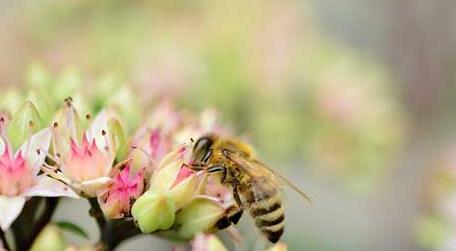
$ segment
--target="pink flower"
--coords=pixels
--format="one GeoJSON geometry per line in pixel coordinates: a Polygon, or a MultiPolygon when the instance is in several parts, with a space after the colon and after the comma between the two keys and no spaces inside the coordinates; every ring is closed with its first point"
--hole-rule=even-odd
{"type": "Polygon", "coordinates": [[[181,116],[169,102],[163,102],[154,111],[144,125],[135,135],[131,144],[133,149],[130,153],[129,157],[134,160],[133,167],[138,166],[142,167],[147,166],[147,174],[150,175],[158,166],[165,155],[172,151],[176,144],[174,137],[175,132],[179,127],[181,123],[181,116]]]}
{"type": "Polygon", "coordinates": [[[84,131],[83,127],[83,123],[71,103],[67,103],[66,107],[61,111],[59,119],[54,124],[53,131],[54,135],[53,140],[55,152],[55,158],[59,165],[62,173],[55,173],[54,176],[68,184],[76,191],[81,194],[88,197],[95,197],[99,191],[106,187],[111,178],[110,177],[112,167],[117,149],[114,134],[110,129],[109,124],[112,120],[115,120],[114,115],[106,111],[101,111],[84,131]]]}
{"type": "Polygon", "coordinates": [[[87,138],[87,134],[84,134],[81,145],[79,147],[73,139],[70,139],[71,143],[71,150],[65,166],[65,171],[68,176],[72,177],[75,181],[80,182],[85,180],[89,180],[98,178],[106,175],[109,170],[111,163],[109,159],[105,155],[102,151],[97,145],[94,138],[89,142],[87,138]],[[99,168],[93,168],[95,167],[101,167],[99,168]]]}
{"type": "Polygon", "coordinates": [[[119,172],[110,183],[108,188],[103,192],[102,192],[98,198],[99,203],[105,215],[109,218],[121,218],[130,213],[132,202],[136,200],[142,193],[144,189],[144,176],[143,171],[136,172],[132,170],[130,160],[125,165],[124,169],[119,172]]]}
{"type": "Polygon", "coordinates": [[[44,163],[45,157],[51,141],[51,134],[49,129],[45,129],[31,136],[29,140],[21,146],[19,150],[15,153],[6,138],[0,138],[0,227],[4,230],[8,229],[11,224],[21,212],[27,198],[34,196],[54,197],[59,196],[78,197],[73,191],[60,182],[48,177],[45,175],[38,175],[40,170],[44,163]]]}
{"type": "Polygon", "coordinates": [[[6,147],[3,153],[0,157],[0,194],[11,197],[23,193],[27,189],[33,185],[33,174],[30,166],[24,158],[22,152],[20,152],[15,156],[11,153],[11,149],[8,147],[6,147]]]}

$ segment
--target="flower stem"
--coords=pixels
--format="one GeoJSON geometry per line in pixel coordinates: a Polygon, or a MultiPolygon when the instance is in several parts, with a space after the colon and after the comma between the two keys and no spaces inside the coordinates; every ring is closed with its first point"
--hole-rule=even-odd
{"type": "Polygon", "coordinates": [[[49,223],[56,208],[58,204],[59,198],[52,197],[46,198],[40,198],[36,197],[27,202],[26,205],[17,220],[13,223],[12,228],[15,238],[16,250],[29,250],[33,243],[36,238],[44,227],[49,223]],[[38,210],[40,202],[45,203],[41,214],[37,218],[36,212],[40,211],[42,210],[38,210]]]}
{"type": "Polygon", "coordinates": [[[89,211],[90,216],[92,216],[96,220],[98,227],[100,229],[100,233],[104,228],[106,224],[106,218],[105,218],[103,213],[97,200],[97,198],[89,198],[88,200],[90,204],[91,207],[89,211]]]}
{"type": "Polygon", "coordinates": [[[10,248],[5,235],[5,231],[4,233],[1,229],[0,232],[0,240],[2,241],[3,247],[5,250],[9,251],[12,249],[10,248]]]}
{"type": "Polygon", "coordinates": [[[100,245],[104,246],[104,250],[109,251],[113,250],[122,242],[134,236],[141,234],[141,232],[136,226],[132,217],[127,218],[112,220],[108,221],[103,230],[101,234],[100,241],[100,245]]]}

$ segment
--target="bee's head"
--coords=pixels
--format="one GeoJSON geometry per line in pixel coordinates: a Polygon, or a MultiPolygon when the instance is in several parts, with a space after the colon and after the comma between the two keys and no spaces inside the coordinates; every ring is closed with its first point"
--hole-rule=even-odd
{"type": "Polygon", "coordinates": [[[193,155],[192,159],[193,161],[193,165],[197,166],[200,165],[205,165],[211,156],[212,152],[211,148],[214,142],[212,138],[208,136],[204,136],[200,138],[196,141],[196,142],[193,149],[193,155]]]}

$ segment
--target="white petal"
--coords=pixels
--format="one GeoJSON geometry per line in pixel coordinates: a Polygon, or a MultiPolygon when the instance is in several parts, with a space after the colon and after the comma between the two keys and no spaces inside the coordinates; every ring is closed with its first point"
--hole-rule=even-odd
{"type": "Polygon", "coordinates": [[[2,138],[0,136],[0,155],[3,154],[6,148],[6,144],[2,138]]]}
{"type": "Polygon", "coordinates": [[[61,182],[46,176],[38,177],[38,183],[23,194],[23,196],[27,196],[56,197],[60,197],[62,196],[74,198],[79,198],[79,196],[70,188],[61,182]]]}
{"type": "Polygon", "coordinates": [[[46,157],[46,153],[47,153],[50,145],[51,139],[51,132],[49,127],[38,132],[30,137],[29,141],[25,143],[20,147],[20,151],[31,165],[33,169],[35,174],[37,174],[46,157]],[[37,150],[41,150],[38,152],[37,150]]]}
{"type": "Polygon", "coordinates": [[[105,111],[101,111],[94,119],[90,126],[89,131],[88,129],[87,135],[89,142],[94,138],[97,145],[100,149],[104,149],[107,145],[106,139],[110,139],[107,137],[103,136],[103,131],[108,132],[108,125],[109,117],[107,112],[105,111]]]}
{"type": "Polygon", "coordinates": [[[88,196],[90,197],[94,197],[98,195],[96,194],[107,186],[106,185],[111,181],[111,178],[107,177],[100,177],[95,179],[84,181],[80,183],[82,191],[88,196]]]}
{"type": "Polygon", "coordinates": [[[14,221],[19,215],[25,203],[25,198],[23,197],[10,197],[0,196],[0,226],[3,231],[7,230],[14,221]]]}

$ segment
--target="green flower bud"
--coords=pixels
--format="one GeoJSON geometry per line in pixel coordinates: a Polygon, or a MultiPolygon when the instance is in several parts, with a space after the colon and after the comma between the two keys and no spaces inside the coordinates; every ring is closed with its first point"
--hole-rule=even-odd
{"type": "Polygon", "coordinates": [[[57,226],[53,224],[49,224],[43,229],[34,242],[30,250],[33,251],[61,251],[65,249],[66,243],[62,233],[58,227],[57,226]]]}
{"type": "Polygon", "coordinates": [[[198,198],[193,200],[190,204],[183,208],[176,216],[176,226],[180,226],[177,230],[178,234],[181,238],[188,239],[192,238],[196,233],[201,232],[207,232],[213,229],[218,220],[225,214],[225,210],[215,202],[209,199],[203,198],[198,198]]]}
{"type": "Polygon", "coordinates": [[[159,230],[164,230],[168,229],[173,225],[175,218],[175,204],[173,200],[168,196],[166,194],[159,191],[153,191],[149,190],[136,200],[136,201],[133,205],[131,211],[132,215],[136,221],[140,229],[144,233],[150,233],[159,230]]]}
{"type": "Polygon", "coordinates": [[[168,193],[175,203],[176,207],[176,211],[180,209],[192,200],[197,191],[198,181],[196,176],[193,171],[183,166],[182,158],[178,157],[180,153],[179,150],[168,154],[178,160],[172,161],[167,155],[160,164],[161,168],[152,176],[150,184],[151,184],[150,189],[161,191],[168,193]]]}
{"type": "Polygon", "coordinates": [[[270,248],[266,250],[268,251],[287,251],[288,249],[287,245],[283,243],[278,243],[274,245],[270,248]]]}
{"type": "Polygon", "coordinates": [[[167,191],[170,189],[175,181],[180,169],[182,165],[182,161],[178,160],[171,163],[164,165],[160,164],[160,166],[164,166],[162,168],[158,169],[154,175],[152,177],[150,183],[151,185],[150,190],[167,191]]]}
{"type": "Polygon", "coordinates": [[[179,209],[186,205],[194,199],[194,197],[198,183],[198,181],[196,175],[190,175],[190,176],[186,178],[172,188],[169,192],[170,198],[172,198],[176,205],[176,209],[179,209]]]}
{"type": "Polygon", "coordinates": [[[26,101],[21,107],[12,117],[7,130],[9,140],[12,145],[13,149],[16,149],[24,142],[33,134],[42,128],[42,124],[40,116],[35,106],[31,101],[26,101]]]}

